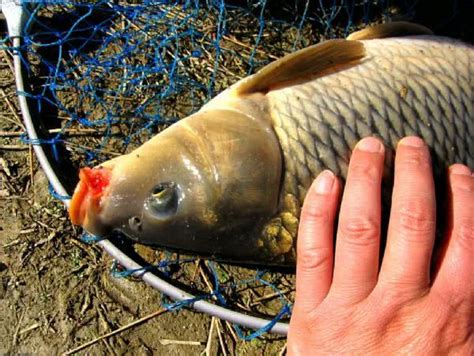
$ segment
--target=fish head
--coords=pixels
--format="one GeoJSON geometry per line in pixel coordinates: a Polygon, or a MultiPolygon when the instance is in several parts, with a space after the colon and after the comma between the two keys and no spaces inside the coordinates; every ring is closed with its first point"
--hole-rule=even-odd
{"type": "Polygon", "coordinates": [[[187,250],[206,250],[211,246],[204,246],[198,236],[206,236],[207,244],[235,229],[250,225],[254,222],[275,212],[277,208],[280,187],[281,155],[277,139],[271,127],[236,111],[226,110],[211,110],[195,114],[169,127],[137,149],[128,154],[108,161],[93,169],[85,168],[80,171],[80,180],[71,202],[70,213],[72,222],[83,227],[92,234],[103,236],[114,230],[119,230],[131,238],[142,243],[187,250]]]}

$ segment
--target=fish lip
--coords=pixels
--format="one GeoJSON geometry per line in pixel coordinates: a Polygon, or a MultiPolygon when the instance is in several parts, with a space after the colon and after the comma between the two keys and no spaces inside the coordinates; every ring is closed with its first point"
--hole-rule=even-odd
{"type": "Polygon", "coordinates": [[[71,221],[74,225],[78,225],[82,226],[84,221],[86,217],[86,212],[87,188],[84,182],[81,179],[75,189],[74,193],[72,197],[69,209],[69,216],[71,221]]]}
{"type": "Polygon", "coordinates": [[[69,214],[72,224],[88,228],[91,222],[89,216],[96,216],[100,211],[101,202],[104,196],[108,195],[109,187],[111,176],[111,170],[100,167],[101,168],[81,168],[79,175],[80,179],[72,197],[69,209],[69,214]]]}

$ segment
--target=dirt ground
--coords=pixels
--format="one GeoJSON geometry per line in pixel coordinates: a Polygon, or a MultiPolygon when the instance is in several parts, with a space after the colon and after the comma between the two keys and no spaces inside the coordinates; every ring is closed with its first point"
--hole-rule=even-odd
{"type": "MultiPolygon", "coordinates": [[[[20,116],[11,69],[11,57],[5,52],[0,52],[0,59],[0,316],[0,354],[26,353],[47,355],[65,352],[162,309],[162,295],[139,280],[113,277],[110,270],[112,262],[99,246],[84,243],[79,238],[80,232],[69,223],[64,205],[49,194],[47,180],[40,169],[30,146],[22,143],[18,136],[25,131],[20,116]]],[[[137,355],[160,354],[178,355],[185,354],[277,354],[284,352],[285,338],[270,335],[248,342],[239,339],[231,325],[185,308],[178,311],[164,313],[118,334],[98,342],[79,353],[86,354],[130,354],[137,355]]]]}
{"type": "MultiPolygon", "coordinates": [[[[72,226],[62,203],[50,194],[47,181],[39,166],[31,146],[22,141],[20,135],[25,133],[16,96],[11,53],[0,50],[0,328],[0,354],[34,353],[47,355],[68,352],[97,338],[143,318],[147,320],[115,335],[96,342],[79,352],[83,354],[165,354],[176,355],[186,354],[227,355],[231,354],[276,355],[284,353],[286,338],[267,334],[251,341],[245,341],[238,337],[233,325],[185,308],[175,311],[161,313],[165,300],[162,295],[134,277],[116,277],[112,272],[113,261],[99,246],[82,242],[80,230],[72,226]]],[[[243,285],[228,292],[234,300],[231,308],[267,318],[276,315],[281,305],[273,289],[260,285],[255,287],[243,285]]],[[[207,261],[197,259],[190,263],[174,270],[171,278],[186,286],[195,294],[207,294],[214,286],[207,261]]],[[[77,166],[85,164],[83,145],[99,146],[103,137],[68,137],[68,153],[77,166]]],[[[62,104],[69,108],[89,108],[88,117],[96,119],[103,117],[104,113],[101,108],[85,102],[70,87],[70,92],[57,91],[62,104]]],[[[230,285],[235,281],[245,280],[255,275],[255,270],[216,264],[219,276],[230,285]]],[[[221,70],[216,81],[224,87],[246,73],[247,67],[240,68],[238,62],[224,63],[221,68],[239,68],[234,72],[221,70]]],[[[294,285],[291,275],[271,274],[270,277],[291,302],[294,285]]],[[[186,116],[187,101],[170,97],[170,116],[186,116]]],[[[151,263],[162,260],[163,253],[137,247],[139,255],[151,263]]],[[[48,118],[54,121],[52,128],[62,127],[64,113],[53,112],[48,118]]],[[[51,25],[68,27],[67,18],[51,21],[48,12],[42,20],[51,25]]],[[[123,137],[112,139],[111,149],[116,153],[123,148],[123,137]]],[[[45,74],[34,65],[37,58],[29,58],[34,77],[44,78],[45,74]]],[[[204,66],[193,66],[193,75],[209,76],[208,68],[204,66]]],[[[113,130],[128,132],[129,127],[118,124],[113,130]]],[[[115,87],[117,82],[103,82],[100,87],[115,87]]],[[[131,97],[130,102],[143,102],[141,97],[131,97]]],[[[111,45],[109,51],[120,51],[120,47],[111,45]]],[[[139,145],[142,137],[136,137],[132,144],[139,145]]],[[[46,49],[42,54],[47,60],[50,50],[46,49]]],[[[127,121],[134,125],[134,117],[127,117],[127,121]]],[[[106,97],[107,105],[115,99],[106,97]]],[[[211,66],[214,55],[209,54],[211,66]]],[[[77,170],[70,173],[77,175],[77,170]]]]}

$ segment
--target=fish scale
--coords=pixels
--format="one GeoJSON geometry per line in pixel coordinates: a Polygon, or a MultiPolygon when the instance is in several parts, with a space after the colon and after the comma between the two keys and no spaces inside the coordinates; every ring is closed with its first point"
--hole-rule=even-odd
{"type": "Polygon", "coordinates": [[[416,134],[421,135],[439,159],[446,164],[464,162],[472,167],[474,163],[473,122],[472,108],[473,102],[472,71],[472,50],[456,41],[448,39],[420,37],[416,38],[389,39],[364,41],[367,55],[360,64],[306,83],[271,91],[267,95],[271,109],[272,121],[281,144],[285,162],[284,193],[295,194],[302,201],[312,179],[325,167],[344,177],[347,173],[349,151],[360,138],[369,135],[380,136],[389,147],[394,148],[401,137],[416,134]],[[308,166],[308,158],[318,163],[308,166]],[[454,120],[454,127],[449,119],[454,120]]]}
{"type": "MultiPolygon", "coordinates": [[[[135,241],[165,248],[186,251],[227,260],[263,264],[292,265],[296,259],[296,243],[301,204],[314,178],[324,169],[329,169],[341,177],[346,178],[351,150],[361,137],[373,135],[381,137],[387,146],[382,197],[385,208],[389,205],[394,149],[398,141],[406,135],[420,135],[432,149],[435,173],[439,174],[450,164],[460,162],[474,167],[473,88],[472,84],[474,51],[473,47],[451,39],[436,37],[426,28],[409,23],[389,23],[358,31],[347,38],[327,41],[290,54],[266,66],[253,75],[239,81],[206,104],[196,113],[169,127],[132,152],[103,163],[94,173],[110,175],[110,183],[99,196],[91,196],[88,181],[83,179],[73,197],[70,211],[73,222],[100,236],[118,230],[135,241]]],[[[444,227],[440,220],[439,231],[444,227]]]]}

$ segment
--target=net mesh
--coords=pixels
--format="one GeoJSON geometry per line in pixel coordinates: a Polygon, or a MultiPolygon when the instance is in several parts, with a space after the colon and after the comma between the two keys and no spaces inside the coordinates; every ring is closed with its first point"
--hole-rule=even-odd
{"type": "MultiPolygon", "coordinates": [[[[28,92],[18,93],[28,97],[35,116],[42,125],[42,139],[31,143],[25,135],[23,142],[46,145],[50,150],[52,160],[65,168],[63,178],[69,188],[75,185],[78,166],[94,165],[132,150],[172,123],[193,113],[217,93],[271,61],[293,51],[328,38],[341,37],[368,24],[399,19],[414,19],[441,31],[452,30],[455,36],[467,39],[472,35],[471,27],[453,26],[462,4],[454,0],[438,17],[426,17],[428,5],[424,1],[352,0],[295,0],[291,1],[259,0],[236,1],[213,0],[201,1],[195,0],[169,1],[163,0],[140,3],[117,1],[99,1],[84,3],[51,1],[26,3],[28,18],[20,49],[30,82],[28,92]]],[[[293,300],[294,278],[292,274],[240,267],[159,251],[146,259],[139,247],[120,242],[148,263],[145,268],[186,286],[201,299],[208,299],[242,312],[269,317],[273,320],[267,327],[250,334],[237,330],[243,339],[257,338],[278,320],[288,318],[293,300]],[[195,277],[198,265],[201,276],[195,277]]],[[[114,265],[113,272],[116,276],[130,278],[131,272],[114,265]]],[[[0,39],[0,47],[12,51],[11,42],[6,33],[0,39]]],[[[174,309],[187,305],[193,301],[165,304],[174,309]]],[[[82,240],[93,243],[96,238],[84,235],[82,240]]]]}

